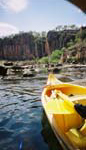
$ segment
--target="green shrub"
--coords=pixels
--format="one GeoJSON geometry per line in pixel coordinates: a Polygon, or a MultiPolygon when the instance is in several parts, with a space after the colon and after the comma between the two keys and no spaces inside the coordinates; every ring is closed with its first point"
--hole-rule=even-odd
{"type": "Polygon", "coordinates": [[[74,45],[74,43],[75,42],[71,41],[67,43],[67,47],[70,47],[74,45]]]}
{"type": "Polygon", "coordinates": [[[38,62],[41,63],[58,63],[59,59],[60,59],[61,55],[63,52],[63,50],[55,50],[55,52],[54,50],[50,56],[42,57],[41,60],[40,58],[38,62]]]}
{"type": "Polygon", "coordinates": [[[53,51],[50,57],[50,62],[54,63],[58,62],[63,52],[62,50],[57,50],[53,51]]]}
{"type": "Polygon", "coordinates": [[[42,57],[41,60],[40,58],[38,62],[41,63],[48,63],[48,56],[44,57],[42,57]]]}
{"type": "Polygon", "coordinates": [[[76,58],[72,56],[73,57],[70,57],[67,61],[68,63],[72,63],[76,62],[76,58]]]}

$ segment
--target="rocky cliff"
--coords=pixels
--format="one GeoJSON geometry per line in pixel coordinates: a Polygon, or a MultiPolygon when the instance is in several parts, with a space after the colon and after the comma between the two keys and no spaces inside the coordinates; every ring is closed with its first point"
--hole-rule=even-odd
{"type": "Polygon", "coordinates": [[[43,38],[38,39],[34,37],[32,33],[23,33],[21,34],[9,37],[6,37],[2,39],[0,39],[0,59],[7,60],[29,60],[33,59],[37,57],[37,58],[41,58],[42,56],[46,55],[45,48],[45,40],[41,39],[43,38]]]}
{"type": "MultiPolygon", "coordinates": [[[[0,39],[0,59],[7,60],[31,60],[36,58],[40,58],[44,56],[46,56],[52,53],[52,51],[56,50],[57,49],[61,50],[61,49],[65,47],[66,48],[68,47],[68,43],[70,43],[70,42],[74,43],[76,36],[76,34],[80,31],[81,33],[81,30],[77,29],[72,30],[74,29],[69,30],[65,29],[67,30],[58,31],[54,30],[47,33],[47,36],[41,36],[37,34],[35,35],[34,36],[33,32],[25,33],[21,33],[17,35],[12,36],[3,38],[4,39],[0,39]]],[[[79,52],[80,54],[82,50],[79,51],[74,53],[76,53],[76,57],[79,58],[79,52]]],[[[83,53],[82,55],[84,55],[83,53]]]]}
{"type": "Polygon", "coordinates": [[[55,31],[49,31],[47,35],[48,43],[49,43],[49,47],[51,52],[56,49],[62,49],[63,47],[67,47],[67,45],[70,41],[74,42],[76,34],[77,34],[79,30],[65,30],[61,31],[57,31],[59,32],[55,31]]]}

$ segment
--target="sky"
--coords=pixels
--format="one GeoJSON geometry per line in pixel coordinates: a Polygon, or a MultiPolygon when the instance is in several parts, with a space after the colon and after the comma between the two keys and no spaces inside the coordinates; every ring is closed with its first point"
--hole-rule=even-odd
{"type": "Polygon", "coordinates": [[[54,29],[59,25],[69,25],[74,24],[78,26],[86,25],[86,16],[80,9],[73,5],[68,2],[69,1],[63,0],[0,0],[0,36],[4,36],[12,34],[18,33],[21,31],[26,32],[33,31],[40,32],[45,31],[47,32],[54,29]]]}

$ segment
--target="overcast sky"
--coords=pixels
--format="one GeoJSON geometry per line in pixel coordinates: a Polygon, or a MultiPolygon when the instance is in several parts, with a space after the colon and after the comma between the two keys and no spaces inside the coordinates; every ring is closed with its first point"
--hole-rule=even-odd
{"type": "Polygon", "coordinates": [[[82,12],[76,7],[68,2],[64,0],[0,0],[0,36],[12,34],[10,33],[17,33],[20,31],[35,31],[39,32],[44,31],[48,31],[54,29],[56,26],[61,25],[69,25],[73,24],[80,25],[85,25],[86,23],[86,15],[82,12]]]}

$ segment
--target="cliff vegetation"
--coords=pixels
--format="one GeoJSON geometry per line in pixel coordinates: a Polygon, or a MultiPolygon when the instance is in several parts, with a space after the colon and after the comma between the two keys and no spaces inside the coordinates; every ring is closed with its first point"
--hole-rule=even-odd
{"type": "Polygon", "coordinates": [[[55,63],[86,63],[86,27],[83,27],[79,28],[74,25],[66,26],[57,26],[54,30],[50,31],[47,33],[43,31],[42,33],[34,32],[27,32],[29,33],[20,32],[20,33],[16,35],[12,35],[8,37],[6,37],[0,38],[0,60],[16,61],[23,60],[30,60],[36,61],[42,63],[50,63],[48,62],[55,63]]]}

